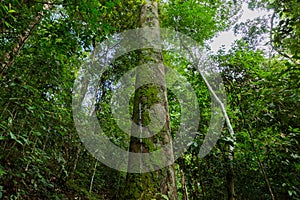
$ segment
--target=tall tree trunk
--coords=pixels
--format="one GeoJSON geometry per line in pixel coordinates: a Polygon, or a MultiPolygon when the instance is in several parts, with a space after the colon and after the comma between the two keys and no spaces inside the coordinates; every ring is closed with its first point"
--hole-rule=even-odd
{"type": "MultiPolygon", "coordinates": [[[[130,145],[130,152],[139,153],[148,153],[160,149],[163,145],[170,144],[172,140],[170,129],[170,121],[168,109],[167,96],[163,59],[161,50],[153,49],[141,49],[139,55],[139,64],[146,66],[142,68],[137,68],[136,77],[136,90],[134,100],[133,117],[133,121],[140,126],[147,126],[150,121],[149,111],[156,105],[160,105],[156,111],[164,115],[164,123],[162,128],[158,133],[150,134],[153,132],[147,129],[150,136],[149,138],[143,138],[143,139],[131,136],[130,145]],[[158,84],[149,84],[138,86],[145,80],[152,80],[152,82],[158,84]]],[[[173,164],[161,169],[154,167],[155,171],[144,173],[127,173],[126,182],[122,196],[122,199],[163,199],[164,194],[171,200],[177,200],[177,192],[175,178],[175,170],[173,164]]],[[[158,15],[158,4],[156,0],[146,0],[141,8],[140,23],[140,28],[150,27],[155,29],[152,35],[146,35],[141,36],[143,42],[150,43],[149,38],[153,38],[159,40],[160,37],[158,15]]],[[[168,149],[167,155],[162,155],[173,162],[174,161],[172,149],[168,149]]],[[[136,162],[133,157],[129,156],[128,168],[132,167],[136,162]]],[[[142,129],[134,128],[133,125],[131,132],[139,133],[141,134],[142,129]]],[[[152,165],[146,161],[147,163],[141,161],[139,167],[143,167],[140,165],[152,165]]]]}

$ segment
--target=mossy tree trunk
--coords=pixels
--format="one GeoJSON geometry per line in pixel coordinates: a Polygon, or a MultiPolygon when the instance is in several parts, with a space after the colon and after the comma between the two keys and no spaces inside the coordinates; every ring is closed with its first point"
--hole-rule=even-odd
{"type": "MultiPolygon", "coordinates": [[[[145,130],[150,137],[141,139],[132,135],[130,143],[130,152],[139,153],[149,153],[160,149],[167,144],[171,144],[172,138],[170,128],[170,119],[168,110],[167,93],[163,60],[161,50],[149,48],[150,49],[141,49],[139,55],[139,64],[145,67],[137,68],[136,79],[136,89],[134,98],[133,113],[133,121],[138,125],[145,127],[152,122],[151,112],[155,111],[157,115],[163,115],[163,119],[162,126],[158,132],[149,128],[143,130],[145,136],[145,130]],[[151,80],[151,83],[145,85],[145,81],[151,80]]],[[[166,195],[171,200],[177,200],[177,194],[174,165],[172,164],[160,169],[152,164],[163,157],[168,160],[168,163],[174,163],[172,145],[163,156],[153,160],[138,162],[140,166],[145,165],[154,170],[144,173],[128,173],[127,176],[122,199],[165,199],[166,195]]],[[[153,43],[158,44],[160,36],[158,16],[158,3],[154,0],[146,0],[141,8],[140,23],[141,28],[151,27],[153,31],[150,35],[146,33],[140,37],[142,42],[153,43]]],[[[133,157],[129,156],[128,168],[132,167],[137,164],[133,157]]],[[[131,132],[139,133],[143,129],[132,126],[131,132]]]]}

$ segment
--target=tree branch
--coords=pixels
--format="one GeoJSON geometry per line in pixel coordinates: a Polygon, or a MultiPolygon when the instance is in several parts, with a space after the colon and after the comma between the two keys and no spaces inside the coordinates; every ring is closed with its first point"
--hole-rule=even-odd
{"type": "MultiPolygon", "coordinates": [[[[53,6],[52,4],[45,4],[43,7],[43,8],[30,22],[27,28],[18,36],[17,41],[13,47],[11,51],[4,54],[3,59],[1,63],[0,78],[3,76],[4,70],[8,68],[14,63],[15,59],[19,54],[22,48],[28,40],[34,30],[44,16],[44,11],[46,11],[50,10],[53,6]]],[[[47,2],[50,3],[52,2],[47,2]]]]}

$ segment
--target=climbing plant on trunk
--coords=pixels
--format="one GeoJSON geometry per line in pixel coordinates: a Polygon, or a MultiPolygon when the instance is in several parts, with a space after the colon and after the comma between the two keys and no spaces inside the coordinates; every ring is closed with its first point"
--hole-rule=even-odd
{"type": "MultiPolygon", "coordinates": [[[[149,110],[155,105],[159,105],[159,111],[164,115],[163,119],[165,119],[164,124],[159,133],[153,135],[150,129],[148,134],[153,136],[143,139],[131,136],[130,145],[130,152],[139,153],[143,156],[143,153],[149,153],[158,149],[167,144],[170,144],[172,140],[170,129],[170,119],[168,110],[167,91],[165,81],[165,76],[164,67],[161,50],[155,49],[142,49],[139,53],[139,64],[145,66],[136,70],[136,90],[134,98],[133,121],[140,126],[147,126],[149,123],[149,110]],[[145,84],[139,87],[143,80],[151,80],[157,84],[145,84]]],[[[158,199],[164,197],[172,200],[177,199],[177,194],[175,178],[175,170],[173,164],[161,169],[158,169],[150,167],[152,171],[145,173],[127,173],[126,184],[123,199],[158,199]]],[[[141,43],[147,43],[158,42],[150,39],[151,38],[155,39],[160,38],[158,15],[158,2],[151,0],[147,0],[142,5],[140,17],[140,28],[144,28],[148,27],[153,28],[155,36],[151,35],[151,37],[146,33],[141,36],[141,43]]],[[[173,162],[173,150],[170,148],[165,156],[173,162]]],[[[138,162],[140,166],[145,165],[152,165],[152,160],[146,160],[146,162],[138,162]]],[[[131,132],[138,133],[145,129],[137,128],[133,126],[131,132]]],[[[136,163],[130,155],[128,166],[129,168],[136,163]]]]}

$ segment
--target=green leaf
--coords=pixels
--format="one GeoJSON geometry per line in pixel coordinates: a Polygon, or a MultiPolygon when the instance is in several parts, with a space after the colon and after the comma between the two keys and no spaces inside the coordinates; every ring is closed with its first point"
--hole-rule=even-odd
{"type": "Polygon", "coordinates": [[[13,26],[9,24],[9,23],[5,21],[5,23],[4,21],[5,25],[9,28],[12,28],[13,26]]]}
{"type": "Polygon", "coordinates": [[[2,140],[6,140],[8,138],[6,137],[1,135],[0,138],[0,142],[2,140]]]}
{"type": "Polygon", "coordinates": [[[19,140],[18,140],[14,134],[10,131],[9,134],[12,140],[13,140],[19,144],[22,145],[24,144],[19,140]]]}

